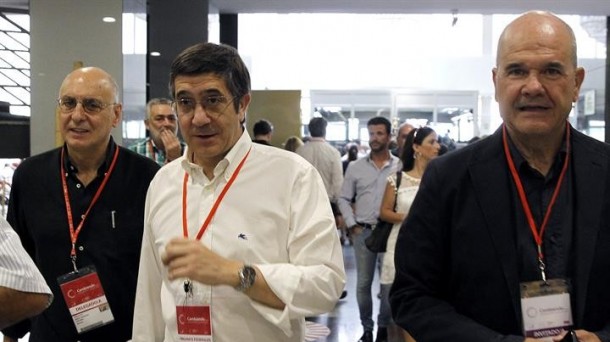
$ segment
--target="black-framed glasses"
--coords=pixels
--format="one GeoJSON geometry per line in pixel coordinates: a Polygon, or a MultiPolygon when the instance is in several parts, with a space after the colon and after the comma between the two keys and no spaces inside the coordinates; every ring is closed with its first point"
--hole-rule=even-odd
{"type": "Polygon", "coordinates": [[[180,97],[172,103],[173,110],[180,116],[193,116],[195,112],[197,105],[201,106],[207,115],[214,118],[218,118],[234,100],[236,97],[228,98],[222,95],[209,95],[203,97],[198,101],[194,98],[183,96],[180,97]]]}
{"type": "Polygon", "coordinates": [[[93,98],[85,98],[79,99],[69,96],[65,96],[58,99],[57,101],[60,111],[64,113],[72,113],[80,102],[82,107],[85,112],[91,114],[95,114],[101,112],[109,106],[117,104],[115,103],[105,103],[100,100],[93,98]]]}

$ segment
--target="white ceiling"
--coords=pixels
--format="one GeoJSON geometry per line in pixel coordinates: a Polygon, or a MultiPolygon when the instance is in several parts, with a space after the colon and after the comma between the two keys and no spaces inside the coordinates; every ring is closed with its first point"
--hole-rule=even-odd
{"type": "MultiPolygon", "coordinates": [[[[571,14],[605,16],[610,16],[610,0],[208,0],[223,13],[451,13],[454,9],[461,13],[502,14],[514,14],[534,9],[548,10],[560,14],[571,14]]],[[[0,7],[24,9],[28,8],[29,0],[0,0],[0,7]]]]}
{"type": "Polygon", "coordinates": [[[605,16],[610,16],[610,0],[604,0],[209,0],[213,5],[220,9],[220,13],[309,13],[313,12],[330,13],[449,13],[457,9],[458,13],[499,14],[514,14],[536,9],[548,10],[560,14],[571,14],[605,16]]]}

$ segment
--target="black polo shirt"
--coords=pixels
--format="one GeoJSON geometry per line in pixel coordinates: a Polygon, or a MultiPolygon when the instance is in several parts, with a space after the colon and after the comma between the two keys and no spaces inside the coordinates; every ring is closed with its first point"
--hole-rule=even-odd
{"type": "MultiPolygon", "coordinates": [[[[561,278],[566,279],[572,274],[572,267],[569,256],[572,250],[574,222],[573,204],[574,184],[572,177],[572,167],[570,162],[548,222],[543,235],[543,251],[545,262],[547,279],[561,278]]],[[[553,165],[546,176],[531,167],[509,139],[509,144],[512,157],[525,191],[538,231],[541,226],[563,167],[566,156],[566,149],[565,142],[556,156],[553,165]]],[[[515,205],[516,237],[519,259],[519,272],[521,281],[530,281],[541,280],[541,273],[539,268],[537,247],[514,183],[511,178],[513,196],[515,205]]]]}

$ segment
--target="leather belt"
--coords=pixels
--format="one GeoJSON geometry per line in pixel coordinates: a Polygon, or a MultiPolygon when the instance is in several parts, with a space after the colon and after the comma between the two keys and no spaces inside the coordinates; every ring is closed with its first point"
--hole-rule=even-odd
{"type": "Polygon", "coordinates": [[[375,229],[376,225],[377,224],[370,224],[366,223],[356,222],[357,225],[365,229],[375,229]]]}

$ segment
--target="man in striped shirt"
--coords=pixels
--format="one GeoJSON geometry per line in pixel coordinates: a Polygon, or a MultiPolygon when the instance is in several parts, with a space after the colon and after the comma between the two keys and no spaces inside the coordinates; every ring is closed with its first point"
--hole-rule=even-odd
{"type": "Polygon", "coordinates": [[[18,236],[5,219],[0,216],[0,329],[29,317],[35,316],[48,307],[52,299],[52,294],[44,279],[28,254],[23,248],[18,236]]]}

